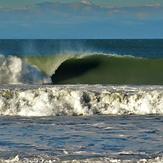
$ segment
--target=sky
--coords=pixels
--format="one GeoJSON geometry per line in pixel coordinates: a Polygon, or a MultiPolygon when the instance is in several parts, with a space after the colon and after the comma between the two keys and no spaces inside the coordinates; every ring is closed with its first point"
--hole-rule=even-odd
{"type": "Polygon", "coordinates": [[[0,38],[15,39],[84,39],[107,39],[120,38],[124,39],[145,38],[163,38],[163,0],[0,0],[0,38]]]}

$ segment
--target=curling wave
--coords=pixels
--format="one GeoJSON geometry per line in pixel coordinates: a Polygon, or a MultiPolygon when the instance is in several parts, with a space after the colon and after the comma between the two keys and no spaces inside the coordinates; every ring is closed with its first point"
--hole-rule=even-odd
{"type": "Polygon", "coordinates": [[[36,65],[37,67],[51,78],[53,84],[111,84],[150,84],[158,85],[163,84],[163,59],[154,59],[138,58],[130,56],[125,56],[105,54],[86,54],[82,55],[63,55],[47,57],[32,57],[27,60],[32,64],[36,65]]]}
{"type": "Polygon", "coordinates": [[[67,84],[78,84],[76,83],[85,84],[163,84],[163,59],[157,60],[129,57],[106,56],[104,55],[94,55],[92,56],[88,56],[81,58],[72,58],[68,60],[67,60],[61,64],[52,76],[52,83],[67,84]]]}
{"type": "Polygon", "coordinates": [[[147,88],[139,87],[118,87],[96,85],[96,86],[77,85],[75,86],[47,86],[23,87],[18,87],[16,88],[12,87],[8,88],[8,87],[0,89],[0,115],[21,116],[45,116],[68,115],[92,115],[96,114],[117,115],[127,115],[132,114],[136,115],[157,114],[163,114],[163,87],[145,87],[147,88]]]}
{"type": "Polygon", "coordinates": [[[20,58],[15,56],[11,56],[7,57],[0,55],[0,84],[15,84],[19,83],[36,84],[44,83],[63,84],[140,84],[159,85],[163,85],[163,59],[154,59],[138,58],[131,56],[124,56],[109,54],[90,53],[86,53],[81,55],[60,55],[29,57],[20,58]]]}

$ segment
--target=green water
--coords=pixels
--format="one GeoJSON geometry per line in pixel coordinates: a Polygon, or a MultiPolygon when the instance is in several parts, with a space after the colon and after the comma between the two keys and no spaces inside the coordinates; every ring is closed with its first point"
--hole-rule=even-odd
{"type": "Polygon", "coordinates": [[[120,57],[100,55],[90,55],[92,56],[77,57],[69,56],[39,57],[33,57],[28,59],[30,63],[35,65],[42,71],[48,75],[51,76],[54,84],[111,84],[163,84],[163,59],[149,59],[129,57],[120,57]]]}

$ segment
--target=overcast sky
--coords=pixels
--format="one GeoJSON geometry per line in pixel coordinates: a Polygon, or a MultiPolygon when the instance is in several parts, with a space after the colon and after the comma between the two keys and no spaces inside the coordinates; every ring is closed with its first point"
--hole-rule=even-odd
{"type": "Polygon", "coordinates": [[[33,39],[40,38],[50,38],[59,39],[76,38],[80,39],[81,38],[163,38],[163,0],[0,0],[0,38],[29,38],[33,39]]]}

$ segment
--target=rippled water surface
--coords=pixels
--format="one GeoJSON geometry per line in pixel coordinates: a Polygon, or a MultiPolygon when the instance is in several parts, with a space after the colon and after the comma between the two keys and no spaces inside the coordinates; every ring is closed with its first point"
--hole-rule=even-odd
{"type": "Polygon", "coordinates": [[[43,158],[46,160],[70,160],[68,161],[74,160],[93,159],[97,160],[103,158],[110,158],[124,160],[131,160],[129,161],[144,159],[153,159],[157,157],[162,157],[163,153],[163,116],[100,116],[81,117],[64,116],[58,117],[25,118],[15,117],[0,117],[0,159],[7,160],[19,155],[19,159],[24,159],[43,158]]]}

